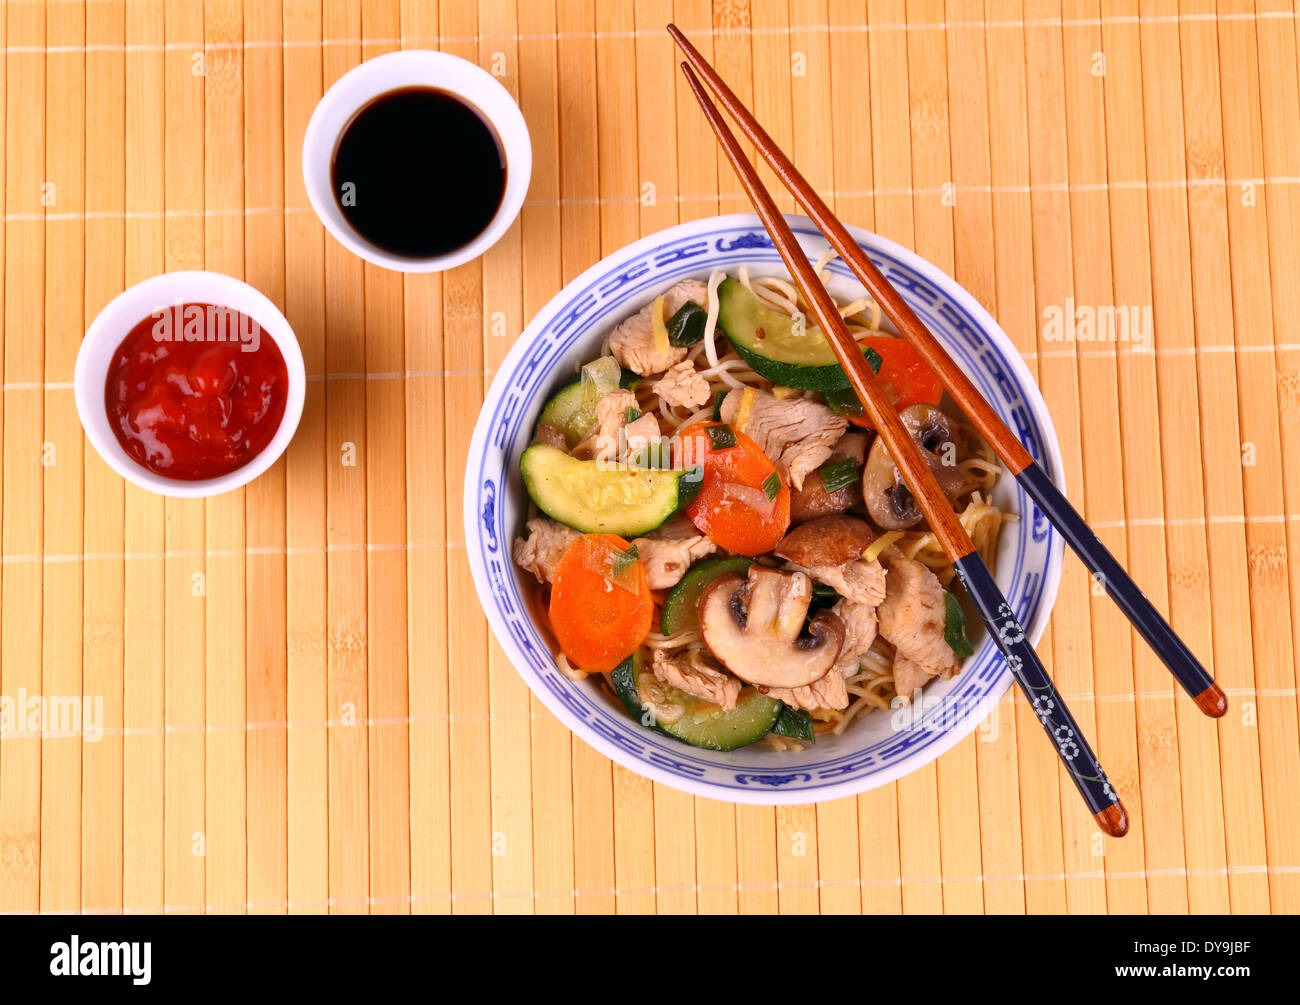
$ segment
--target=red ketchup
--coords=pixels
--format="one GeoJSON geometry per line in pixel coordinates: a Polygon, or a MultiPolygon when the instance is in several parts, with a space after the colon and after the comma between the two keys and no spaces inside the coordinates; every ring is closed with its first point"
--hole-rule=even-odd
{"type": "Polygon", "coordinates": [[[281,423],[288,391],[288,371],[276,343],[251,318],[236,310],[204,304],[186,304],[160,311],[140,321],[121,342],[111,362],[106,383],[106,408],[117,439],[132,459],[153,472],[172,479],[194,481],[221,476],[242,466],[267,447],[281,423]]]}

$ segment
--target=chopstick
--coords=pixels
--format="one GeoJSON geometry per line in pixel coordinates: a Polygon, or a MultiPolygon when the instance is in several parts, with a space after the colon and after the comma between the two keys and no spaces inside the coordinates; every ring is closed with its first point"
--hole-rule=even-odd
{"type": "Polygon", "coordinates": [[[1061,492],[884,276],[739,99],[675,25],[666,28],[694,70],[707,82],[724,107],[868,292],[945,386],[946,390],[1082,561],[1204,714],[1217,718],[1227,713],[1227,696],[1061,492]]]}
{"type": "Polygon", "coordinates": [[[799,244],[728,127],[691,68],[684,62],[682,68],[696,97],[788,269],[824,331],[850,381],[946,553],[1018,683],[1024,691],[1100,828],[1116,838],[1128,832],[1128,818],[1120,800],[1042,665],[1032,645],[893,406],[885,394],[799,244]]]}

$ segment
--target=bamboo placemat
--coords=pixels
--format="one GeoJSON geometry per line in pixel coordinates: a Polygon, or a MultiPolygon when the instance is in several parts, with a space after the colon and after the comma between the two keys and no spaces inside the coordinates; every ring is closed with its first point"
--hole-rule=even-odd
{"type": "Polygon", "coordinates": [[[997,0],[643,0],[285,0],[9,0],[0,6],[4,206],[0,696],[102,698],[101,738],[11,726],[0,744],[0,911],[675,912],[1300,911],[1296,625],[1300,620],[1300,156],[1299,19],[1278,2],[1001,2],[997,0]],[[664,23],[683,26],[845,219],[903,243],[957,277],[1001,322],[1039,380],[1062,441],[1071,498],[1228,690],[1232,710],[1219,724],[1201,717],[1070,555],[1042,654],[1121,790],[1134,822],[1128,839],[1103,842],[1043,742],[1028,706],[1007,697],[992,724],[908,778],[852,800],[774,810],[698,800],[644,780],[578,742],[532,698],[490,636],[466,566],[460,505],[466,447],[487,383],[521,327],[571,276],[633,239],[680,221],[748,207],[679,75],[664,23]],[[160,271],[204,267],[244,278],[281,305],[301,340],[310,376],[306,415],[285,460],[244,490],[206,501],[163,500],[126,486],[82,441],[70,384],[84,326],[123,287],[160,271]],[[322,90],[359,60],[401,47],[439,48],[479,62],[518,96],[536,147],[532,189],[518,225],[484,259],[439,276],[403,276],[364,265],[325,235],[306,201],[299,165],[301,133],[322,90]],[[1053,339],[1054,311],[1148,307],[1154,348],[1053,339]]]}

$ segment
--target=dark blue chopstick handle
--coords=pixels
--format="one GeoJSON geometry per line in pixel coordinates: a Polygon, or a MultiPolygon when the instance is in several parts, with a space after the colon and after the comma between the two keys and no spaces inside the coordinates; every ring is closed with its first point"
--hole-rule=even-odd
{"type": "Polygon", "coordinates": [[[1021,625],[978,552],[973,552],[954,562],[957,574],[1013,674],[1025,694],[1093,815],[1110,810],[1119,800],[1094,754],[1047,673],[1021,625]]]}
{"type": "Polygon", "coordinates": [[[1226,710],[1226,702],[1213,679],[1082,518],[1047,474],[1037,463],[1032,463],[1017,475],[1017,480],[1098,580],[1106,591],[1187,692],[1207,714],[1220,715],[1226,710]]]}

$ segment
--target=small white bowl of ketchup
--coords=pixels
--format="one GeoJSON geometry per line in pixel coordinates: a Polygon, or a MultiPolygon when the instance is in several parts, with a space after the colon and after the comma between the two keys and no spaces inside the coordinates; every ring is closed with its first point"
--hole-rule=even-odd
{"type": "Polygon", "coordinates": [[[100,312],[86,332],[76,361],[73,390],[80,421],[94,449],[117,473],[142,488],[168,496],[199,497],[223,493],[248,483],[269,468],[284,451],[299,425],[305,397],[305,369],[299,343],[284,316],[268,298],[241,280],[214,272],[186,271],[157,275],[123,291],[100,312]]]}

